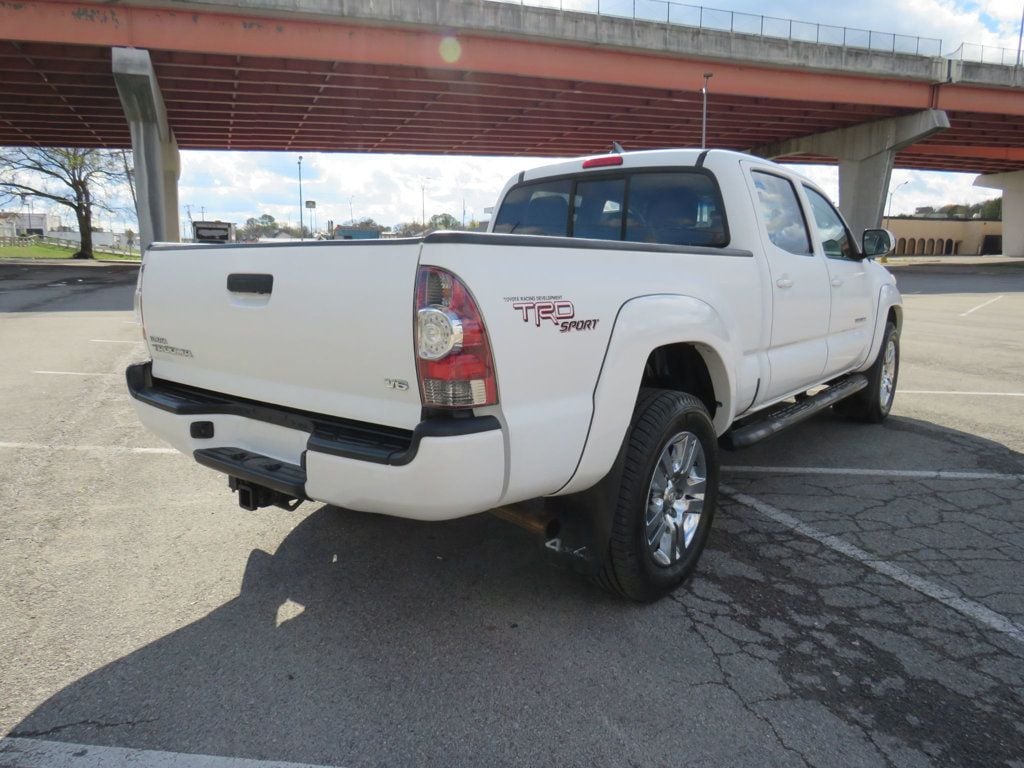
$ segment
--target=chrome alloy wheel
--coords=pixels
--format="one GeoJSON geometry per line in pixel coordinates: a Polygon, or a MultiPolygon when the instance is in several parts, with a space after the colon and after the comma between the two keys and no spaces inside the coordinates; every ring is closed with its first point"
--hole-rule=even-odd
{"type": "Polygon", "coordinates": [[[707,464],[704,451],[698,438],[694,433],[683,431],[669,439],[655,466],[649,488],[644,533],[647,545],[656,564],[665,567],[672,566],[683,558],[697,531],[703,511],[707,477],[707,464]]]}
{"type": "Polygon", "coordinates": [[[894,338],[889,338],[885,350],[880,380],[879,399],[880,404],[883,409],[888,407],[893,395],[896,370],[896,342],[894,338]]]}

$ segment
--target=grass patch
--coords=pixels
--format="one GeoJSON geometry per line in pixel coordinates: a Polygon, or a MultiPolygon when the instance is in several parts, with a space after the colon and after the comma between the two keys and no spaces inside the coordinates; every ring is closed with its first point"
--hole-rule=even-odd
{"type": "Polygon", "coordinates": [[[44,245],[32,245],[28,246],[0,246],[0,258],[54,259],[69,259],[74,253],[75,249],[44,245]]]}
{"type": "MultiPolygon", "coordinates": [[[[63,247],[45,244],[36,244],[27,246],[0,246],[0,259],[70,260],[76,251],[77,247],[63,247]]],[[[134,262],[140,261],[140,257],[137,253],[130,255],[126,254],[110,253],[94,249],[94,258],[98,260],[112,260],[134,262]]]]}

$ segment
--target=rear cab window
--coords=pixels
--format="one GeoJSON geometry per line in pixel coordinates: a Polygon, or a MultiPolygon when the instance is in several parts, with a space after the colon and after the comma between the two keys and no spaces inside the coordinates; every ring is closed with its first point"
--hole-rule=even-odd
{"type": "Polygon", "coordinates": [[[493,233],[549,235],[658,244],[723,247],[729,244],[727,223],[720,191],[714,176],[702,169],[685,169],[597,172],[520,184],[507,193],[496,216],[493,233]]]}

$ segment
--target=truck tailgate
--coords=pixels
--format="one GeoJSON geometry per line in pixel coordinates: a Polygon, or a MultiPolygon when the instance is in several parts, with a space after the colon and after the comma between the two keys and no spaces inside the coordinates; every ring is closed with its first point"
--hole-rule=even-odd
{"type": "Polygon", "coordinates": [[[157,246],[146,253],[142,284],[142,310],[155,378],[267,403],[411,430],[420,420],[420,399],[417,386],[413,331],[414,288],[420,241],[376,242],[369,244],[357,242],[308,242],[303,244],[193,247],[157,246]]]}

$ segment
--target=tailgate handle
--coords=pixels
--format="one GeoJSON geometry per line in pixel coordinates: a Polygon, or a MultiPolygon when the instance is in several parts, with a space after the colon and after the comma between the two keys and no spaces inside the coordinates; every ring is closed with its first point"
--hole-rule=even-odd
{"type": "Polygon", "coordinates": [[[269,274],[250,274],[234,273],[227,276],[227,290],[234,293],[267,294],[271,294],[273,287],[273,275],[269,274]]]}

